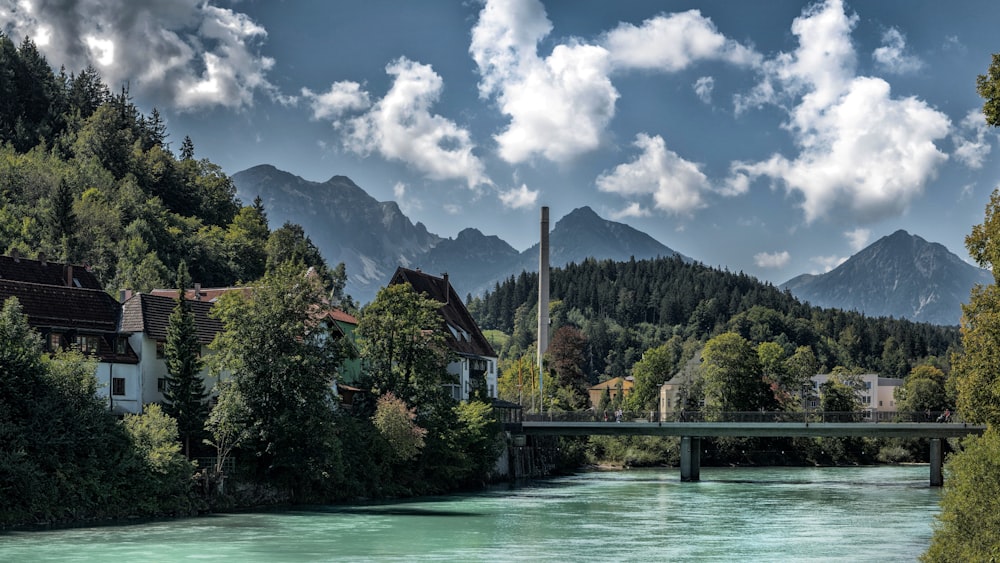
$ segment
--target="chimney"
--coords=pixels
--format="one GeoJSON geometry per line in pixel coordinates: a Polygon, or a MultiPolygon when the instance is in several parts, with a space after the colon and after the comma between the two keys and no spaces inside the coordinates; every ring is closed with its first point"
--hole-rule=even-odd
{"type": "Polygon", "coordinates": [[[39,252],[38,255],[38,260],[41,264],[42,266],[46,266],[47,264],[46,257],[44,253],[45,252],[39,252]]]}
{"type": "Polygon", "coordinates": [[[539,370],[539,383],[541,387],[543,357],[547,349],[549,341],[549,273],[549,209],[546,205],[541,210],[539,265],[538,312],[538,342],[537,359],[539,370]]]}
{"type": "Polygon", "coordinates": [[[74,287],[73,278],[73,267],[71,264],[67,264],[64,266],[65,278],[65,285],[68,287],[74,287]]]}
{"type": "Polygon", "coordinates": [[[201,299],[201,284],[197,282],[195,283],[194,284],[194,300],[196,301],[200,301],[201,299]]]}
{"type": "Polygon", "coordinates": [[[447,272],[443,272],[442,275],[443,280],[445,284],[445,300],[444,305],[449,305],[450,301],[450,291],[449,276],[447,272]]]}
{"type": "Polygon", "coordinates": [[[10,255],[16,263],[20,263],[20,255],[19,251],[15,248],[11,250],[10,255]]]}
{"type": "Polygon", "coordinates": [[[124,303],[126,301],[131,298],[133,293],[132,290],[126,289],[121,289],[119,292],[119,299],[120,303],[124,303]]]}

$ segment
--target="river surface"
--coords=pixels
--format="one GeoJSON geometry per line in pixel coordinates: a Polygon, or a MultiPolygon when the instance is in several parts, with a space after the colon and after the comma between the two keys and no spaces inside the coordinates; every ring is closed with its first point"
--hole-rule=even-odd
{"type": "Polygon", "coordinates": [[[78,528],[52,531],[0,533],[0,561],[236,561],[240,563],[294,561],[546,561],[554,562],[591,561],[914,561],[928,545],[941,491],[928,486],[928,466],[855,468],[702,468],[700,483],[680,483],[678,469],[593,472],[468,495],[425,498],[416,501],[324,507],[309,510],[221,515],[129,525],[78,528]]]}

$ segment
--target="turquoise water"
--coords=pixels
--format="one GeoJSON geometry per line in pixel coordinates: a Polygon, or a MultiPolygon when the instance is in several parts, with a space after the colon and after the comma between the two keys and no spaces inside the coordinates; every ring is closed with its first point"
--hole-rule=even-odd
{"type": "Polygon", "coordinates": [[[590,473],[538,482],[518,488],[500,488],[474,495],[437,497],[416,501],[277,512],[223,515],[131,525],[79,528],[57,531],[0,533],[0,561],[173,561],[196,560],[254,562],[291,561],[774,561],[913,561],[927,548],[941,491],[928,487],[928,466],[863,468],[702,468],[700,483],[680,483],[678,470],[639,470],[590,473]]]}

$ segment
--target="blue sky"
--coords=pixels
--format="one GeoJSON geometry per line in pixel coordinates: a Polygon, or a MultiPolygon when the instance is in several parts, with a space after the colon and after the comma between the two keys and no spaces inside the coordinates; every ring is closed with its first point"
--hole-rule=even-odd
{"type": "Polygon", "coordinates": [[[264,162],[316,182],[346,174],[378,200],[396,200],[410,219],[447,238],[470,226],[523,250],[537,241],[539,206],[549,205],[553,221],[585,204],[607,218],[627,223],[691,258],[779,283],[801,273],[821,273],[881,237],[903,228],[966,257],[962,239],[982,217],[1000,170],[995,133],[984,126],[974,79],[990,65],[997,9],[992,1],[939,2],[926,0],[828,1],[572,1],[402,2],[134,0],[0,0],[0,29],[17,41],[29,33],[53,64],[74,72],[92,63],[114,89],[127,80],[136,103],[147,111],[155,106],[167,118],[175,150],[185,135],[193,137],[197,156],[209,158],[231,174],[264,162]]]}

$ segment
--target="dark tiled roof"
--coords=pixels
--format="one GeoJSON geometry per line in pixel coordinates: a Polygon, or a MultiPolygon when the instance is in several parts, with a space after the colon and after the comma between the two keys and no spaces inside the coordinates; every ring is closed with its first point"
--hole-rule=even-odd
{"type": "Polygon", "coordinates": [[[446,326],[445,336],[448,346],[457,353],[496,358],[496,354],[450,283],[446,278],[435,277],[420,271],[399,267],[391,280],[389,286],[408,282],[416,291],[442,303],[439,312],[446,326]]]}
{"type": "Polygon", "coordinates": [[[88,289],[101,290],[102,288],[96,277],[85,266],[73,265],[5,256],[0,256],[0,279],[55,286],[74,287],[88,289]]]}
{"type": "Polygon", "coordinates": [[[12,281],[3,278],[0,282],[0,301],[4,301],[11,296],[16,296],[29,320],[29,324],[35,327],[50,327],[72,329],[82,329],[103,332],[116,332],[121,305],[103,291],[12,281]]]}
{"type": "MultiPolygon", "coordinates": [[[[143,294],[136,294],[123,304],[121,328],[122,332],[138,333],[143,332],[151,339],[159,341],[165,341],[169,317],[177,303],[174,298],[157,295],[143,294]]],[[[223,327],[219,320],[209,316],[209,312],[214,304],[210,302],[187,300],[195,316],[198,339],[200,343],[206,345],[212,342],[216,334],[222,331],[223,327]]]]}
{"type": "Polygon", "coordinates": [[[79,335],[95,335],[100,337],[98,355],[102,361],[121,363],[136,363],[138,359],[134,352],[126,343],[122,354],[116,353],[115,340],[121,308],[120,304],[101,290],[73,288],[62,286],[22,282],[0,279],[0,304],[12,296],[17,298],[30,326],[42,333],[56,332],[65,334],[67,338],[79,335]]]}

